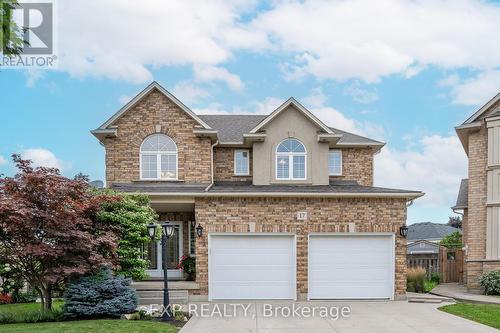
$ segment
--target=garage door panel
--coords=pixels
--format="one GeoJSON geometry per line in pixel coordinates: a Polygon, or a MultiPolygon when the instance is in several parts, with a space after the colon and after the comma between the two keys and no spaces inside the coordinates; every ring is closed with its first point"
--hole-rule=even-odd
{"type": "Polygon", "coordinates": [[[217,281],[247,280],[256,281],[289,281],[292,268],[289,264],[289,266],[284,266],[280,268],[270,267],[265,268],[257,266],[246,267],[242,266],[235,266],[222,268],[221,266],[215,266],[215,268],[212,277],[217,281]]]}
{"type": "Polygon", "coordinates": [[[210,269],[209,292],[211,299],[295,299],[295,275],[294,236],[256,235],[212,235],[210,243],[209,265],[210,269]]]}
{"type": "Polygon", "coordinates": [[[342,235],[330,236],[325,235],[319,236],[310,235],[309,244],[309,299],[346,299],[391,298],[393,294],[394,261],[393,252],[393,241],[391,235],[347,236],[342,235]]]}

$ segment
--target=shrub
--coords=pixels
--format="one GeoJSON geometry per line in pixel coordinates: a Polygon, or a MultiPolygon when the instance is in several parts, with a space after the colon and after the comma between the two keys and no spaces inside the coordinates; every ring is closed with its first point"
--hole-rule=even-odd
{"type": "Polygon", "coordinates": [[[437,283],[436,284],[436,285],[440,283],[441,275],[439,272],[433,272],[432,274],[431,272],[430,281],[437,283]]]}
{"type": "Polygon", "coordinates": [[[12,297],[10,295],[3,293],[5,294],[0,294],[0,304],[8,304],[12,303],[12,297]]]}
{"type": "Polygon", "coordinates": [[[1,324],[5,324],[16,323],[16,317],[14,313],[6,312],[8,313],[0,313],[0,322],[1,324]]]}
{"type": "Polygon", "coordinates": [[[39,295],[38,294],[36,291],[29,291],[27,292],[20,292],[16,294],[13,294],[14,303],[28,303],[35,302],[37,299],[39,295]]]}
{"type": "Polygon", "coordinates": [[[63,307],[65,316],[72,318],[121,317],[121,315],[134,312],[137,306],[137,297],[134,290],[130,287],[131,279],[120,276],[113,276],[110,268],[104,268],[96,275],[81,278],[68,286],[64,297],[65,303],[63,307]]]}
{"type": "Polygon", "coordinates": [[[413,288],[415,292],[420,292],[424,291],[424,283],[426,275],[426,271],[424,268],[418,267],[414,267],[416,268],[409,268],[407,271],[407,289],[409,289],[408,286],[411,282],[410,288],[413,288]]]}
{"type": "Polygon", "coordinates": [[[479,284],[484,288],[485,294],[490,295],[500,295],[500,270],[496,270],[498,271],[492,271],[484,274],[480,276],[479,280],[479,284]]]}
{"type": "Polygon", "coordinates": [[[427,293],[431,291],[431,290],[439,284],[434,281],[430,280],[424,280],[423,288],[425,293],[427,293]]]}
{"type": "Polygon", "coordinates": [[[64,318],[63,311],[60,309],[54,309],[50,310],[40,311],[40,310],[24,312],[19,313],[11,312],[0,313],[0,324],[21,323],[28,323],[49,322],[62,321],[64,318]]]}

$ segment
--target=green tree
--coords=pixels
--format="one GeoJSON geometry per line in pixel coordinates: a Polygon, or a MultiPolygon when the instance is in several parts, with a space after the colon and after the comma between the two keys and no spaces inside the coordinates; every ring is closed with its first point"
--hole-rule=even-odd
{"type": "Polygon", "coordinates": [[[23,47],[29,43],[24,39],[24,28],[20,28],[14,21],[12,17],[12,11],[19,6],[18,0],[0,0],[0,19],[1,23],[0,36],[1,45],[4,55],[9,56],[19,55],[22,51],[23,47]]]}
{"type": "Polygon", "coordinates": [[[149,196],[142,194],[131,194],[117,193],[108,189],[92,189],[98,195],[103,195],[107,196],[111,195],[120,197],[121,200],[105,203],[97,216],[101,223],[114,225],[118,224],[121,228],[121,236],[118,242],[118,247],[117,252],[119,265],[115,272],[131,278],[135,280],[144,280],[147,276],[146,270],[149,262],[142,257],[142,245],[150,241],[146,225],[155,221],[159,218],[156,213],[149,205],[149,196]]]}
{"type": "Polygon", "coordinates": [[[440,241],[440,245],[444,246],[448,248],[461,248],[462,246],[462,235],[460,232],[456,231],[446,236],[440,241]]]}
{"type": "Polygon", "coordinates": [[[461,229],[462,227],[462,218],[459,216],[451,216],[450,215],[449,220],[447,223],[447,225],[457,228],[461,229]]]}

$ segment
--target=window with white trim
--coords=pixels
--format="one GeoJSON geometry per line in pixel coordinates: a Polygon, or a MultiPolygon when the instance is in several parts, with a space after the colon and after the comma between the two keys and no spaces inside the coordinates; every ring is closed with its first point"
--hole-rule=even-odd
{"type": "Polygon", "coordinates": [[[169,136],[162,134],[155,134],[146,138],[143,142],[140,148],[140,178],[144,180],[177,180],[178,174],[177,168],[178,166],[178,152],[176,144],[169,136]]]}
{"type": "Polygon", "coordinates": [[[234,174],[237,175],[249,175],[249,150],[235,150],[234,153],[234,174]]]}
{"type": "Polygon", "coordinates": [[[330,176],[342,175],[342,151],[340,150],[331,150],[329,151],[328,160],[328,171],[330,176]]]}
{"type": "Polygon", "coordinates": [[[306,167],[307,155],[305,147],[301,141],[291,138],[283,140],[277,147],[276,152],[276,179],[281,180],[306,180],[306,167]]]}

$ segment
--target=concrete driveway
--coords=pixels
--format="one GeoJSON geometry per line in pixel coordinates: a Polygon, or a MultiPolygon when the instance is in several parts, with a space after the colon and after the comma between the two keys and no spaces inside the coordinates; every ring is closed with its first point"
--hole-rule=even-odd
{"type": "Polygon", "coordinates": [[[431,332],[448,333],[499,332],[495,329],[442,312],[436,309],[445,304],[410,303],[403,301],[381,301],[379,302],[300,302],[295,303],[271,302],[212,303],[203,305],[199,303],[190,304],[193,316],[180,332],[185,333],[208,333],[212,332],[231,333],[283,333],[288,332],[299,333],[324,333],[328,332],[351,333],[374,332],[389,333],[431,332]],[[343,307],[348,307],[350,311],[349,316],[340,316],[343,307]],[[338,309],[339,318],[335,320],[336,309],[338,309]],[[293,304],[295,304],[295,315],[293,315],[293,304]],[[314,316],[310,313],[315,306],[314,316]],[[301,310],[307,307],[311,310],[301,310]]]}

